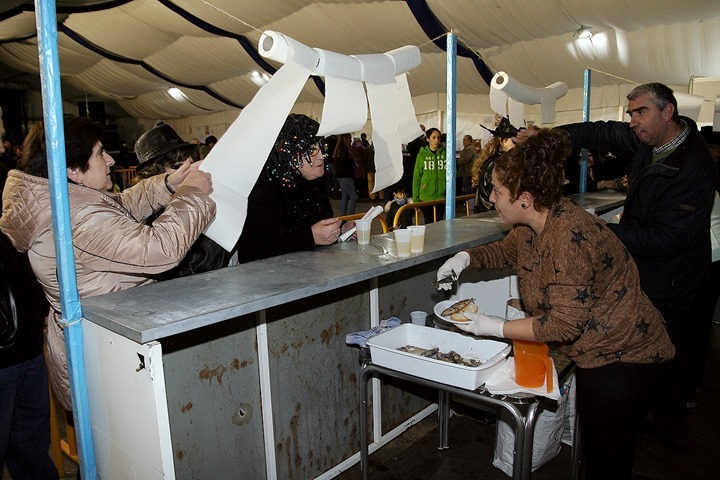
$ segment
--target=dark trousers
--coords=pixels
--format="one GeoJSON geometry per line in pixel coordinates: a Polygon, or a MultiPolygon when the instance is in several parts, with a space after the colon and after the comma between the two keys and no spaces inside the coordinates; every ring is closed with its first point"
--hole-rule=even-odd
{"type": "Polygon", "coordinates": [[[688,432],[686,403],[690,389],[691,377],[688,373],[691,367],[693,355],[692,350],[692,343],[703,323],[709,320],[693,315],[693,306],[698,295],[692,294],[681,297],[669,299],[651,299],[656,308],[660,311],[666,323],[668,334],[676,349],[675,356],[668,364],[667,373],[663,381],[662,392],[654,408],[656,426],[660,435],[666,440],[675,441],[687,440],[688,432]]]}
{"type": "Polygon", "coordinates": [[[711,331],[713,327],[713,317],[720,293],[720,261],[711,264],[710,271],[710,280],[702,285],[695,300],[692,311],[689,318],[698,320],[697,328],[690,333],[689,344],[689,369],[687,373],[690,382],[686,385],[688,396],[692,395],[696,389],[700,387],[704,380],[706,361],[709,346],[711,331]]]}
{"type": "Polygon", "coordinates": [[[581,437],[583,441],[583,451],[586,461],[586,480],[609,479],[618,480],[631,478],[631,471],[634,460],[636,440],[646,412],[649,408],[650,400],[658,388],[658,381],[665,369],[665,364],[648,364],[615,363],[602,367],[587,369],[576,368],[577,392],[577,410],[580,417],[581,437]]]}
{"type": "Polygon", "coordinates": [[[43,355],[39,356],[33,359],[13,366],[0,369],[0,466],[4,461],[14,480],[31,480],[58,479],[58,473],[48,454],[50,439],[48,378],[43,355]]]}
{"type": "MultiPolygon", "coordinates": [[[[433,223],[435,221],[433,215],[433,206],[427,207],[421,207],[420,210],[422,211],[424,219],[424,223],[427,224],[433,223]]],[[[439,204],[439,205],[434,206],[437,218],[437,221],[441,221],[444,219],[445,211],[445,204],[439,204]]]]}

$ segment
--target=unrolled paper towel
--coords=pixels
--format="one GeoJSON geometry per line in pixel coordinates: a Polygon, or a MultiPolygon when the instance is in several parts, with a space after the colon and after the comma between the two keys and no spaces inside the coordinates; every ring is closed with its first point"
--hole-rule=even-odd
{"type": "Polygon", "coordinates": [[[261,171],[285,120],[310,75],[324,75],[326,82],[326,97],[319,134],[344,133],[359,130],[366,122],[368,101],[372,118],[376,169],[376,191],[397,182],[402,176],[402,157],[401,144],[417,137],[422,133],[416,120],[405,73],[420,64],[420,53],[417,47],[407,46],[382,54],[352,57],[309,47],[279,32],[267,31],[261,36],[258,49],[262,56],[284,64],[245,108],[205,159],[203,169],[213,174],[214,190],[212,196],[217,205],[217,216],[204,233],[228,250],[232,249],[240,235],[246,219],[248,197],[261,171]],[[367,86],[367,100],[363,91],[362,80],[367,86]]]}
{"type": "Polygon", "coordinates": [[[325,94],[326,98],[323,107],[323,112],[318,135],[325,135],[338,134],[358,131],[366,124],[368,111],[367,100],[362,84],[361,63],[355,58],[327,50],[315,49],[319,57],[319,63],[313,74],[325,76],[325,94]]]}
{"type": "Polygon", "coordinates": [[[491,81],[490,98],[491,108],[496,112],[504,116],[508,116],[508,103],[510,108],[510,122],[517,127],[524,125],[524,105],[541,104],[542,123],[547,124],[555,122],[556,116],[556,100],[564,96],[567,92],[568,88],[565,83],[557,82],[543,88],[530,87],[511,78],[504,72],[497,72],[491,81]]]}
{"type": "Polygon", "coordinates": [[[210,172],[213,177],[213,192],[211,196],[217,205],[217,216],[204,233],[230,252],[242,232],[247,213],[247,199],[261,171],[285,120],[311,73],[318,64],[318,54],[312,49],[280,33],[267,31],[260,38],[259,49],[263,56],[284,63],[268,83],[263,86],[209,153],[202,165],[203,170],[210,172]]]}
{"type": "Polygon", "coordinates": [[[704,97],[700,96],[677,92],[674,93],[678,104],[678,112],[679,114],[690,118],[697,122],[704,101],[704,97]]]}

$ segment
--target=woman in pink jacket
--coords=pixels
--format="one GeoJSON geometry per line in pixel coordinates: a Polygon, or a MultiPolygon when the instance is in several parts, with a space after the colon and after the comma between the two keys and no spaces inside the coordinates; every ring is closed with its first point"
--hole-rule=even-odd
{"type": "MultiPolygon", "coordinates": [[[[65,121],[65,142],[70,212],[78,290],[81,298],[108,293],[154,282],[153,276],[177,265],[195,240],[215,216],[215,204],[209,197],[212,187],[210,175],[197,169],[198,163],[186,162],[173,173],[153,176],[118,194],[111,193],[112,182],[110,174],[114,161],[100,142],[102,127],[87,119],[68,117],[65,121]],[[164,205],[165,210],[150,227],[142,220],[164,205]]],[[[0,229],[19,251],[27,251],[32,268],[52,307],[48,320],[46,355],[51,386],[64,409],[71,410],[71,403],[64,337],[61,323],[61,307],[52,224],[44,125],[36,124],[25,139],[19,170],[10,170],[3,194],[3,211],[0,220],[0,229]]]]}

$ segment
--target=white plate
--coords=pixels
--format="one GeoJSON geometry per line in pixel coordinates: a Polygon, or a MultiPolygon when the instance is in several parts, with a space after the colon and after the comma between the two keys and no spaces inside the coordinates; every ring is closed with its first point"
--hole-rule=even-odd
{"type": "MultiPolygon", "coordinates": [[[[435,305],[433,311],[436,316],[441,319],[447,322],[455,324],[464,324],[469,322],[468,320],[460,321],[453,320],[449,317],[441,315],[444,310],[460,300],[446,300],[440,302],[435,305]]],[[[479,308],[477,313],[484,314],[483,310],[479,308]]]]}

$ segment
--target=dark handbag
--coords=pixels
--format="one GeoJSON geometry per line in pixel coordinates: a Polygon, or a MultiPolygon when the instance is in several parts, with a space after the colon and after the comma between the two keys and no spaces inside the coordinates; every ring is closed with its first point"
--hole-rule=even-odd
{"type": "MultiPolygon", "coordinates": [[[[218,244],[204,235],[200,235],[190,248],[186,255],[177,266],[156,276],[157,280],[167,280],[209,271],[225,267],[227,266],[232,255],[224,249],[218,244]]],[[[144,223],[149,226],[152,226],[153,221],[157,218],[165,211],[163,207],[145,219],[144,223]]]]}

